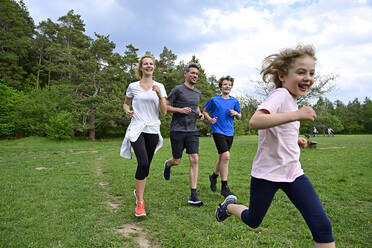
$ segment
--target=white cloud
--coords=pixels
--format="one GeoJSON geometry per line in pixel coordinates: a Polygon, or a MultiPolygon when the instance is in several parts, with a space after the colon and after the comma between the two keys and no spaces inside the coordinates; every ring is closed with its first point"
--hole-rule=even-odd
{"type": "Polygon", "coordinates": [[[347,101],[356,97],[372,96],[372,76],[370,72],[372,67],[372,8],[371,1],[363,0],[354,1],[346,0],[273,0],[247,1],[239,0],[233,1],[213,0],[164,1],[166,0],[151,1],[139,0],[135,1],[109,0],[57,0],[53,1],[39,0],[24,0],[36,23],[49,17],[55,21],[73,8],[76,14],[81,15],[89,35],[93,37],[93,32],[108,34],[120,49],[130,43],[140,48],[139,55],[148,50],[157,55],[159,50],[166,46],[178,55],[179,60],[189,61],[192,55],[197,55],[208,76],[214,74],[217,78],[228,74],[236,78],[233,92],[254,95],[254,84],[250,81],[260,79],[259,70],[262,60],[267,56],[287,47],[293,47],[299,43],[312,44],[316,47],[318,61],[316,70],[322,73],[335,73],[340,75],[336,83],[338,90],[329,95],[335,100],[340,95],[347,101]]]}
{"type": "MultiPolygon", "coordinates": [[[[243,8],[233,11],[224,12],[217,9],[212,9],[204,11],[204,17],[200,17],[203,21],[203,26],[199,27],[202,32],[217,34],[223,39],[209,42],[201,49],[193,53],[181,54],[180,58],[187,62],[194,53],[200,60],[208,75],[214,74],[217,78],[229,74],[236,78],[233,93],[254,95],[254,86],[251,81],[259,79],[259,69],[264,58],[269,55],[287,47],[293,47],[299,43],[312,44],[316,47],[318,57],[317,70],[323,74],[335,74],[339,75],[336,83],[338,92],[348,91],[350,95],[348,100],[357,97],[372,96],[372,86],[367,86],[359,83],[362,79],[372,81],[371,65],[372,57],[372,9],[362,6],[354,6],[350,8],[329,10],[322,4],[314,4],[309,7],[291,10],[287,7],[286,11],[277,11],[277,9],[257,9],[253,7],[243,8]]],[[[275,4],[293,4],[294,2],[309,3],[309,1],[275,1],[275,4]]],[[[268,3],[273,4],[270,0],[268,3]]]]}

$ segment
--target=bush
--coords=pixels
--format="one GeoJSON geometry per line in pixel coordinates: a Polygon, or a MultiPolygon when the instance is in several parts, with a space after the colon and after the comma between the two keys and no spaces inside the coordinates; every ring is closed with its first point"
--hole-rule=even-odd
{"type": "Polygon", "coordinates": [[[15,90],[5,85],[0,83],[0,137],[4,137],[13,135],[15,130],[14,112],[16,104],[19,99],[19,93],[15,90]]]}
{"type": "Polygon", "coordinates": [[[60,113],[63,111],[71,112],[73,103],[70,92],[66,89],[61,87],[52,87],[48,89],[36,89],[23,94],[15,107],[14,120],[16,128],[15,129],[16,136],[43,136],[47,135],[45,130],[46,124],[50,124],[51,119],[56,116],[56,113],[60,113]]]}
{"type": "Polygon", "coordinates": [[[72,117],[70,113],[66,111],[61,111],[61,112],[50,118],[48,123],[46,125],[45,123],[45,128],[47,136],[51,138],[61,140],[66,139],[70,139],[73,134],[73,132],[72,117]]]}

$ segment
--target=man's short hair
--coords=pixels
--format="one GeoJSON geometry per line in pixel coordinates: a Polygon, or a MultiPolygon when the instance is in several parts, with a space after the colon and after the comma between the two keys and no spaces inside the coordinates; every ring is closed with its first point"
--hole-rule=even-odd
{"type": "Polygon", "coordinates": [[[195,68],[199,70],[200,70],[200,66],[196,63],[194,62],[190,62],[192,63],[187,64],[184,69],[184,73],[188,73],[190,70],[190,68],[195,68]]]}

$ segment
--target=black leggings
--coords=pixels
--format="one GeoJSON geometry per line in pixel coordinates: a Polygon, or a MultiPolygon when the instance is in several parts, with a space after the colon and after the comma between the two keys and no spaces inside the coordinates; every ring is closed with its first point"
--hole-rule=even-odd
{"type": "Polygon", "coordinates": [[[250,204],[249,209],[242,211],[241,218],[244,223],[253,228],[257,228],[261,223],[271,203],[274,196],[278,189],[282,189],[302,215],[311,231],[314,241],[321,243],[333,242],[332,229],[331,224],[311,183],[305,175],[302,175],[293,182],[289,183],[283,182],[274,182],[251,177],[250,198],[250,204]]]}
{"type": "Polygon", "coordinates": [[[137,159],[137,163],[138,163],[136,172],[135,177],[135,179],[140,180],[144,180],[149,174],[150,165],[157,145],[159,140],[159,138],[158,134],[155,134],[141,133],[139,137],[135,142],[131,142],[133,149],[137,159]]]}

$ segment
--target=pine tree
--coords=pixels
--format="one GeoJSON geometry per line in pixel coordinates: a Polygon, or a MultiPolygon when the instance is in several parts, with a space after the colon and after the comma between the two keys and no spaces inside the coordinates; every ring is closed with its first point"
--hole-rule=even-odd
{"type": "Polygon", "coordinates": [[[1,0],[0,7],[0,79],[3,79],[7,85],[19,90],[23,90],[23,81],[31,71],[33,65],[30,61],[30,49],[32,42],[32,37],[34,33],[34,23],[28,12],[26,7],[23,1],[19,1],[19,5],[15,0],[1,0]]]}

